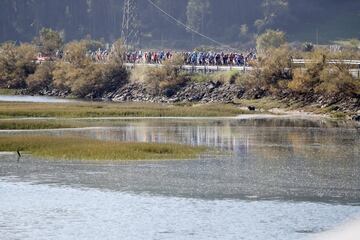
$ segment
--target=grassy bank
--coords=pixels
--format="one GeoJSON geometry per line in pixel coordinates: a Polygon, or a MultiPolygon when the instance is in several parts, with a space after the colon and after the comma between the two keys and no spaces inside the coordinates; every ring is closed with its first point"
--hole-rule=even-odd
{"type": "Polygon", "coordinates": [[[30,120],[0,120],[0,130],[25,130],[46,129],[51,129],[72,128],[77,126],[70,124],[66,124],[54,121],[50,121],[30,120]]]}
{"type": "Polygon", "coordinates": [[[16,90],[14,89],[0,88],[0,95],[14,95],[16,94],[16,90]]]}
{"type": "Polygon", "coordinates": [[[6,152],[17,151],[17,150],[30,153],[34,156],[47,159],[76,160],[156,160],[179,159],[193,159],[206,150],[204,147],[194,147],[177,144],[132,143],[122,142],[108,142],[83,138],[63,137],[37,136],[0,136],[0,151],[6,152]]]}
{"type": "Polygon", "coordinates": [[[33,117],[50,117],[73,118],[100,117],[212,117],[235,116],[246,113],[246,111],[240,110],[237,106],[229,104],[216,104],[194,105],[177,105],[133,103],[115,104],[117,103],[64,103],[59,104],[43,103],[0,103],[0,118],[33,117]]]}

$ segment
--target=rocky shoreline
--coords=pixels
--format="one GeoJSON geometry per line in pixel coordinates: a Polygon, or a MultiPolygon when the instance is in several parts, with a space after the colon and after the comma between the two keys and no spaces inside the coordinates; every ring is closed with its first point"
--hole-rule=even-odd
{"type": "MultiPolygon", "coordinates": [[[[159,91],[152,90],[144,84],[139,82],[132,82],[128,83],[114,91],[105,93],[101,96],[88,95],[84,98],[88,99],[101,101],[124,102],[140,102],[163,103],[234,103],[240,99],[259,99],[270,96],[278,100],[291,104],[295,102],[298,105],[303,107],[310,106],[321,108],[331,108],[332,111],[349,112],[360,115],[360,97],[349,97],[339,95],[335,97],[326,97],[311,93],[299,95],[284,91],[275,94],[271,94],[263,88],[246,89],[236,84],[224,84],[218,81],[196,82],[189,81],[183,85],[159,91]]],[[[57,89],[44,90],[34,94],[39,95],[62,97],[67,97],[71,95],[70,92],[55,90],[57,89]]],[[[25,90],[18,93],[24,95],[33,94],[25,90]]]]}

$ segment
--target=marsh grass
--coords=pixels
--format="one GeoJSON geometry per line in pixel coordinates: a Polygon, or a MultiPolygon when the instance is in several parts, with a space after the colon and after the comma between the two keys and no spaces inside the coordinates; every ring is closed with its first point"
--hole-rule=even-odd
{"type": "Polygon", "coordinates": [[[70,124],[66,124],[54,121],[50,121],[30,120],[0,120],[0,130],[25,130],[46,129],[55,129],[68,128],[72,128],[77,127],[77,126],[70,124]]]}
{"type": "Polygon", "coordinates": [[[225,117],[235,116],[246,113],[235,105],[227,104],[186,105],[151,104],[139,103],[94,103],[90,102],[76,103],[10,103],[2,102],[0,105],[0,118],[35,117],[81,118],[96,117],[225,117]]]}
{"type": "Polygon", "coordinates": [[[1,88],[0,89],[0,95],[14,95],[16,94],[16,90],[15,89],[1,88]]]}
{"type": "Polygon", "coordinates": [[[120,142],[109,142],[84,138],[70,137],[33,136],[0,136],[0,151],[5,152],[12,152],[17,151],[28,152],[34,156],[42,158],[58,160],[92,160],[96,161],[105,160],[160,160],[183,159],[193,159],[202,153],[206,151],[206,147],[194,147],[177,144],[136,143],[120,142]]]}

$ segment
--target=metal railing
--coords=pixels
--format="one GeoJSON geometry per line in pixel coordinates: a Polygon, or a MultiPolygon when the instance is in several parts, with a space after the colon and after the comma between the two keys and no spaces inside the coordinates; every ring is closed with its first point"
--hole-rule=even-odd
{"type": "MultiPolygon", "coordinates": [[[[254,70],[254,67],[244,66],[235,66],[227,65],[229,66],[205,65],[182,65],[181,68],[183,70],[190,73],[202,73],[206,74],[216,72],[232,71],[233,70],[245,73],[246,72],[254,70]]],[[[332,60],[327,62],[330,64],[340,64],[353,65],[359,68],[353,68],[349,70],[352,75],[356,78],[360,79],[360,60],[332,60]]],[[[143,67],[161,67],[163,64],[155,64],[135,63],[125,63],[126,68],[132,69],[138,66],[143,67]]],[[[312,63],[315,62],[311,60],[299,59],[293,59],[292,62],[294,64],[301,64],[312,63]]]]}

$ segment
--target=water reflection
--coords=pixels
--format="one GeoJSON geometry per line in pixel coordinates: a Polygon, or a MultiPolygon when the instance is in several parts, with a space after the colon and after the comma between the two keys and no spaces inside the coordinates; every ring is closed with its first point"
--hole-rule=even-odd
{"type": "Polygon", "coordinates": [[[97,120],[90,124],[105,126],[100,128],[73,130],[64,130],[33,132],[15,132],[11,134],[40,134],[81,136],[110,141],[131,141],[167,143],[171,142],[214,147],[231,153],[230,157],[205,156],[198,161],[148,163],[144,164],[136,163],[108,165],[70,165],[63,163],[56,165],[28,161],[16,169],[9,159],[2,161],[2,174],[9,175],[14,174],[33,179],[64,183],[71,185],[75,184],[126,191],[186,197],[253,199],[278,199],[335,202],[360,204],[360,161],[359,157],[360,145],[359,130],[355,127],[343,128],[331,123],[300,120],[275,119],[269,120],[260,119],[256,120],[168,120],[152,119],[138,120],[101,121],[97,120]]]}

